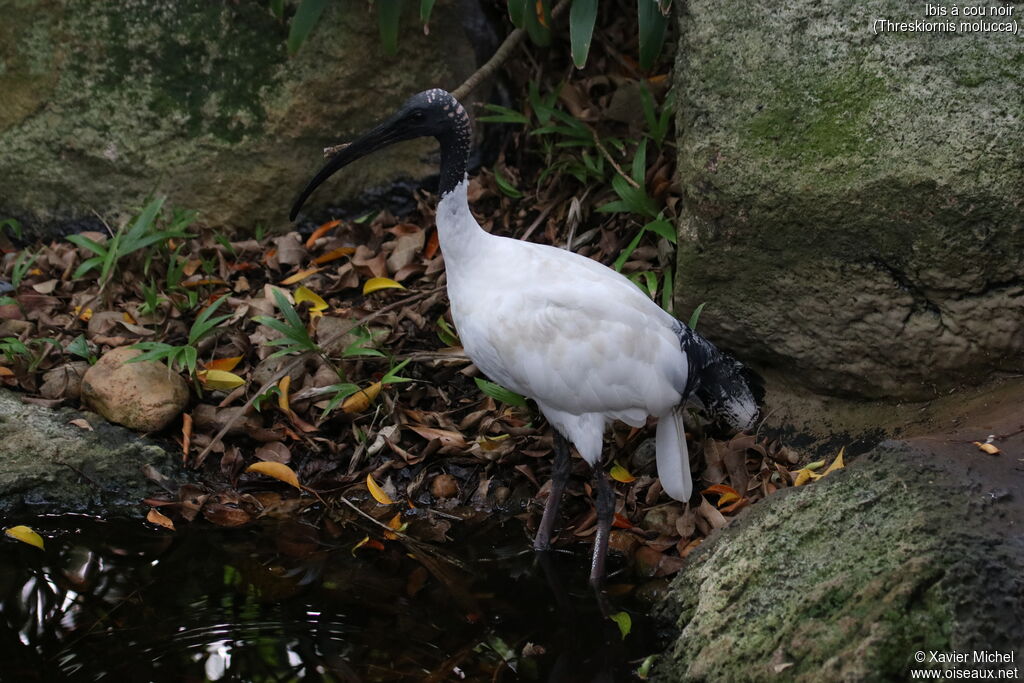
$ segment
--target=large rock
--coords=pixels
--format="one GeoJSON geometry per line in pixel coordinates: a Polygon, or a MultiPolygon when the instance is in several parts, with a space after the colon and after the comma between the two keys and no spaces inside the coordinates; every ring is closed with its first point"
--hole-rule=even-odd
{"type": "Polygon", "coordinates": [[[22,403],[17,395],[0,389],[0,514],[89,512],[99,514],[136,512],[143,497],[153,489],[139,471],[147,464],[165,471],[174,469],[176,458],[161,447],[122,428],[110,425],[90,414],[84,416],[94,431],[70,424],[71,420],[84,417],[69,410],[55,411],[22,403]]]}
{"type": "Polygon", "coordinates": [[[817,391],[856,396],[931,397],[963,382],[976,382],[1001,369],[1019,370],[1024,341],[1024,220],[1020,204],[1024,187],[1024,74],[1019,37],[1009,33],[975,32],[872,33],[874,19],[921,20],[926,4],[883,0],[853,3],[837,0],[733,3],[696,0],[680,5],[680,41],[674,74],[679,138],[679,174],[686,198],[681,220],[677,283],[683,311],[708,301],[701,323],[707,335],[766,367],[776,367],[817,391]]]}
{"type": "MultiPolygon", "coordinates": [[[[356,3],[329,3],[314,31],[294,59],[286,56],[286,27],[278,24],[263,1],[213,2],[206,0],[171,0],[31,2],[0,0],[0,218],[17,217],[36,233],[102,211],[137,208],[150,193],[168,194],[172,205],[198,210],[204,223],[245,228],[283,223],[294,195],[322,160],[322,147],[341,142],[378,119],[411,94],[428,87],[456,87],[475,67],[473,49],[453,0],[441,0],[434,8],[428,37],[407,7],[396,57],[384,54],[377,33],[376,13],[356,3]]],[[[436,164],[425,163],[430,141],[397,146],[360,163],[359,174],[342,174],[313,199],[313,207],[403,177],[419,178],[436,172],[436,164]]]]}
{"type": "Polygon", "coordinates": [[[129,347],[120,347],[107,352],[82,377],[80,391],[82,401],[91,409],[110,421],[138,431],[152,432],[162,430],[183,411],[190,397],[188,386],[182,378],[163,363],[155,361],[129,362],[143,352],[129,347]]]}
{"type": "MultiPolygon", "coordinates": [[[[702,545],[675,581],[665,611],[682,631],[662,661],[656,681],[758,681],[762,680],[839,681],[908,680],[910,669],[919,667],[914,653],[992,651],[1014,656],[1014,664],[980,666],[974,660],[959,668],[1018,668],[1024,654],[1024,488],[1017,457],[1024,446],[1024,435],[1018,433],[1021,386],[1016,387],[1015,401],[959,420],[955,433],[923,435],[901,442],[888,442],[819,482],[770,496],[702,545]],[[987,433],[997,434],[1003,455],[986,455],[970,443],[987,433]]],[[[926,668],[944,668],[927,661],[926,668]]]]}

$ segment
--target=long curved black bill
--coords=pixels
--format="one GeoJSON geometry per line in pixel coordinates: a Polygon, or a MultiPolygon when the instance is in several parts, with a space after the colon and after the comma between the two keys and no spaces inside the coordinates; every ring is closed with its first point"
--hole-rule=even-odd
{"type": "Polygon", "coordinates": [[[332,175],[345,166],[381,148],[403,139],[394,122],[389,120],[361,136],[345,147],[329,160],[300,193],[295,201],[289,214],[290,220],[294,221],[304,203],[315,190],[320,185],[332,175]]]}

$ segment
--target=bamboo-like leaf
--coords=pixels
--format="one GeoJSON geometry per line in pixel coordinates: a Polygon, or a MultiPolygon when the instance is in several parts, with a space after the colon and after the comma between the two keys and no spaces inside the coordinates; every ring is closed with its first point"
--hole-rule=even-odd
{"type": "Polygon", "coordinates": [[[288,484],[298,489],[302,489],[295,472],[289,467],[281,463],[270,461],[261,461],[252,464],[246,468],[245,472],[255,472],[278,480],[288,484]]]}
{"type": "Polygon", "coordinates": [[[363,294],[366,295],[379,290],[391,288],[406,289],[403,285],[392,279],[383,277],[376,277],[368,280],[364,285],[363,290],[363,294]]]}
{"type": "Polygon", "coordinates": [[[301,0],[295,15],[292,19],[287,42],[287,48],[290,56],[294,56],[318,22],[321,15],[328,3],[328,0],[301,0]]]}
{"type": "Polygon", "coordinates": [[[526,400],[523,396],[511,391],[500,385],[478,377],[473,379],[482,392],[494,399],[513,406],[522,407],[526,407],[526,400]]]}
{"type": "Polygon", "coordinates": [[[377,502],[383,505],[390,505],[396,503],[390,497],[376,482],[373,478],[372,474],[367,475],[366,483],[368,490],[377,502]]]}
{"type": "Polygon", "coordinates": [[[40,549],[45,549],[43,538],[36,532],[28,526],[20,525],[5,529],[5,534],[10,537],[22,542],[36,547],[40,549]]]}
{"type": "Polygon", "coordinates": [[[215,390],[222,390],[229,391],[245,384],[245,380],[241,377],[231,372],[222,370],[211,369],[198,372],[197,376],[202,384],[206,387],[215,390]]]}
{"type": "Polygon", "coordinates": [[[692,313],[688,322],[688,326],[691,330],[695,330],[702,312],[707,302],[702,302],[692,313]]]}
{"type": "Polygon", "coordinates": [[[639,50],[639,59],[640,67],[645,70],[650,69],[661,51],[664,42],[667,24],[667,19],[662,13],[658,0],[638,0],[639,50]]]}
{"type": "Polygon", "coordinates": [[[570,36],[572,57],[577,68],[583,68],[587,61],[597,16],[598,0],[574,0],[570,9],[570,36]]]}
{"type": "Polygon", "coordinates": [[[420,19],[423,24],[427,24],[429,22],[433,7],[435,3],[435,0],[420,0],[420,19]]]}
{"type": "Polygon", "coordinates": [[[378,20],[381,43],[386,53],[392,55],[396,54],[399,25],[401,16],[402,0],[376,0],[378,15],[378,20]]]}
{"type": "Polygon", "coordinates": [[[635,477],[624,467],[617,463],[611,467],[609,474],[614,480],[624,483],[628,483],[634,481],[635,477]]]}
{"type": "Polygon", "coordinates": [[[328,305],[324,299],[308,288],[304,286],[300,286],[295,292],[294,296],[296,305],[309,301],[311,309],[315,311],[321,312],[327,309],[328,305]]]}
{"type": "Polygon", "coordinates": [[[514,26],[518,28],[524,28],[525,24],[526,10],[529,5],[531,0],[508,0],[508,10],[510,19],[514,26]]]}
{"type": "Polygon", "coordinates": [[[279,284],[285,286],[297,283],[317,273],[322,269],[319,268],[312,268],[299,271],[281,281],[279,284]]]}
{"type": "Polygon", "coordinates": [[[381,382],[375,382],[369,386],[354,393],[344,400],[341,407],[343,412],[350,414],[363,412],[369,408],[369,407],[379,394],[383,386],[381,382]]]}

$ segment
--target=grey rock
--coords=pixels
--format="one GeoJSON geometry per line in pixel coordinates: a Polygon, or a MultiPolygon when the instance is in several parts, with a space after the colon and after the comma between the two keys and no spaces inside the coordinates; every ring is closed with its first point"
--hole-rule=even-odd
{"type": "Polygon", "coordinates": [[[66,409],[57,411],[22,403],[16,394],[0,389],[0,514],[89,512],[107,514],[137,512],[142,499],[153,490],[139,470],[148,464],[162,470],[172,470],[176,458],[162,447],[123,428],[110,425],[94,415],[84,415],[94,432],[71,425],[68,421],[84,416],[66,409]]]}
{"type": "Polygon", "coordinates": [[[682,631],[659,665],[655,681],[840,681],[907,680],[917,651],[968,652],[984,650],[1024,656],[1021,626],[1024,621],[1024,510],[1021,481],[1005,478],[1014,464],[964,450],[957,444],[937,451],[921,444],[936,443],[932,438],[914,446],[891,441],[817,483],[772,494],[704,543],[673,583],[671,595],[661,609],[682,631]]]}
{"type": "Polygon", "coordinates": [[[924,5],[889,0],[752,2],[732,5],[696,0],[679,12],[681,37],[674,74],[679,148],[679,176],[684,192],[676,282],[681,311],[709,302],[700,320],[702,331],[722,345],[743,351],[744,358],[778,369],[817,391],[835,395],[923,399],[964,383],[977,383],[1002,370],[1019,370],[1024,341],[1024,218],[1020,208],[1024,183],[1024,79],[1019,38],[1009,33],[871,33],[873,19],[922,20],[924,5]]]}
{"type": "MultiPolygon", "coordinates": [[[[83,0],[55,3],[26,3],[19,0],[0,0],[0,180],[0,217],[19,217],[29,233],[39,235],[100,212],[137,207],[152,193],[169,195],[169,205],[198,210],[204,223],[231,228],[284,225],[293,196],[323,162],[322,148],[344,141],[382,117],[412,93],[431,87],[454,88],[476,68],[473,48],[454,2],[441,0],[433,10],[430,35],[425,35],[412,11],[405,12],[397,56],[385,55],[380,44],[375,13],[349,3],[329,3],[314,31],[295,57],[286,56],[286,27],[278,23],[262,1],[210,2],[203,0],[144,0],[131,3],[83,0]]],[[[359,173],[340,175],[312,199],[308,212],[368,188],[436,173],[436,164],[424,158],[436,145],[421,141],[394,147],[359,163],[359,173]]]]}

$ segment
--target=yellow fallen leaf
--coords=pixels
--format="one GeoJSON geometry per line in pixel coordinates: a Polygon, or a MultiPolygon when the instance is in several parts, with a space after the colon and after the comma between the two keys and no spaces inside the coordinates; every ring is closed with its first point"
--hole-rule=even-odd
{"type": "Polygon", "coordinates": [[[362,547],[366,547],[377,550],[383,550],[384,546],[380,542],[370,538],[368,535],[352,548],[352,554],[354,555],[356,550],[362,547]]]}
{"type": "Polygon", "coordinates": [[[219,370],[229,372],[233,371],[233,370],[243,358],[242,356],[236,356],[225,358],[215,359],[205,363],[205,368],[208,370],[219,370]]]}
{"type": "Polygon", "coordinates": [[[368,474],[366,482],[368,490],[377,502],[383,505],[390,505],[395,503],[386,492],[376,483],[371,474],[368,474]]]}
{"type": "Polygon", "coordinates": [[[624,467],[617,463],[615,463],[611,468],[609,473],[612,479],[624,483],[628,483],[634,481],[635,477],[624,467]]]}
{"type": "Polygon", "coordinates": [[[822,475],[822,476],[826,476],[834,471],[845,468],[844,455],[845,447],[842,447],[836,457],[822,475]]]}
{"type": "Polygon", "coordinates": [[[245,384],[245,380],[241,377],[233,373],[227,371],[214,369],[196,372],[198,377],[204,386],[211,389],[229,391],[245,384]]]}
{"type": "Polygon", "coordinates": [[[981,450],[986,453],[991,455],[995,455],[1001,453],[1000,449],[993,444],[974,441],[973,444],[981,450]]]}
{"type": "Polygon", "coordinates": [[[385,532],[385,538],[388,540],[396,540],[399,536],[394,532],[403,533],[406,529],[409,523],[403,523],[401,520],[401,513],[397,513],[388,523],[388,527],[394,531],[385,532]]]}
{"type": "Polygon", "coordinates": [[[366,295],[379,290],[391,288],[405,289],[405,287],[396,281],[389,278],[379,277],[369,279],[364,285],[362,294],[366,295]]]}
{"type": "Polygon", "coordinates": [[[338,247],[314,259],[313,262],[316,265],[321,265],[355,253],[355,247],[338,247]]]}
{"type": "Polygon", "coordinates": [[[289,285],[297,283],[318,272],[322,269],[319,268],[312,268],[310,269],[302,270],[282,280],[279,284],[284,285],[289,285]]]}
{"type": "Polygon", "coordinates": [[[382,388],[381,382],[376,382],[346,398],[342,404],[342,411],[349,414],[365,411],[372,403],[379,394],[382,388]]]}
{"type": "Polygon", "coordinates": [[[245,472],[254,472],[268,476],[291,485],[296,488],[301,490],[301,486],[294,471],[286,465],[277,462],[269,461],[262,461],[254,463],[246,468],[245,472]]]}
{"type": "Polygon", "coordinates": [[[310,308],[315,311],[321,312],[327,309],[328,305],[324,299],[307,287],[301,285],[295,292],[294,297],[296,305],[306,302],[311,303],[310,308]]]}
{"type": "Polygon", "coordinates": [[[285,414],[290,414],[290,400],[289,396],[290,382],[291,380],[290,375],[286,375],[280,379],[277,385],[279,390],[278,397],[278,406],[285,414]]]}
{"type": "Polygon", "coordinates": [[[809,481],[819,479],[823,475],[818,475],[808,468],[804,468],[796,472],[797,475],[792,486],[801,486],[809,482],[809,481]]]}
{"type": "Polygon", "coordinates": [[[137,324],[136,320],[128,311],[122,312],[122,317],[123,321],[132,324],[137,324]]]}
{"type": "Polygon", "coordinates": [[[149,522],[163,527],[173,531],[176,529],[172,520],[155,509],[150,509],[146,518],[149,522]]]}
{"type": "Polygon", "coordinates": [[[44,542],[41,536],[28,526],[19,525],[5,529],[5,534],[10,537],[36,547],[40,549],[44,549],[44,542]]]}

